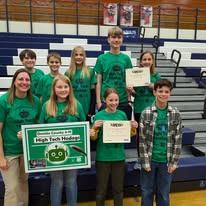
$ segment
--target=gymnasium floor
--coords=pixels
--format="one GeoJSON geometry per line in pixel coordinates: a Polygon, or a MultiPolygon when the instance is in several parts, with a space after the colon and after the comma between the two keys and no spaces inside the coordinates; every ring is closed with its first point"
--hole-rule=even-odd
{"type": "MultiPolygon", "coordinates": [[[[171,193],[170,200],[170,206],[205,206],[206,204],[206,189],[204,190],[188,192],[183,192],[171,193]]],[[[140,197],[136,198],[131,198],[124,198],[124,206],[138,206],[142,205],[140,203],[141,199],[140,197]]],[[[94,206],[96,205],[94,201],[90,201],[92,202],[82,202],[77,204],[77,206],[94,206]]],[[[105,206],[113,206],[113,204],[112,200],[107,200],[105,206]]],[[[65,204],[61,205],[64,206],[68,206],[65,204]]]]}

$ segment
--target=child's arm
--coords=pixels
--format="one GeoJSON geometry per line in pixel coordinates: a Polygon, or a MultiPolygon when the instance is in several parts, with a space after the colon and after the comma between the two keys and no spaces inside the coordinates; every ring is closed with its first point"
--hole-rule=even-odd
{"type": "Polygon", "coordinates": [[[130,130],[131,137],[136,135],[137,133],[138,123],[137,122],[132,120],[131,123],[131,132],[130,130]]]}
{"type": "Polygon", "coordinates": [[[172,125],[174,130],[175,130],[175,135],[173,139],[172,151],[170,152],[172,152],[172,156],[168,166],[168,172],[171,173],[177,168],[178,161],[181,153],[182,143],[182,122],[181,117],[179,111],[178,112],[176,115],[177,119],[173,122],[177,123],[174,125],[172,125]],[[174,127],[175,125],[175,129],[174,127]]]}
{"type": "Polygon", "coordinates": [[[103,121],[101,120],[96,120],[93,125],[91,129],[90,130],[90,136],[91,140],[96,140],[98,137],[99,130],[102,125],[103,125],[103,121]]]}
{"type": "Polygon", "coordinates": [[[97,78],[96,93],[96,98],[97,108],[99,109],[101,106],[102,105],[101,100],[101,93],[102,79],[102,75],[101,74],[97,74],[97,78]]]}
{"type": "MultiPolygon", "coordinates": [[[[145,120],[145,118],[147,114],[143,112],[141,115],[139,125],[139,147],[140,159],[142,166],[146,171],[150,171],[151,170],[150,165],[150,161],[148,151],[148,141],[149,139],[147,138],[148,134],[147,127],[148,126],[145,120]]],[[[152,137],[151,140],[149,141],[152,141],[152,137]]]]}

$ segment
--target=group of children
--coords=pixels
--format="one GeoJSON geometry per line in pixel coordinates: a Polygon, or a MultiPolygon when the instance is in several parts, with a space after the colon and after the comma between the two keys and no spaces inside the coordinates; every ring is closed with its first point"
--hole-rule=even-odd
{"type": "MultiPolygon", "coordinates": [[[[126,70],[132,68],[131,60],[127,55],[120,52],[120,47],[123,42],[123,31],[118,27],[114,27],[108,30],[108,42],[110,46],[110,51],[98,57],[93,69],[86,66],[86,56],[83,47],[79,46],[74,48],[72,52],[70,66],[64,75],[60,74],[61,58],[57,52],[51,52],[47,58],[47,63],[50,69],[50,73],[46,75],[40,70],[35,68],[36,54],[30,50],[21,51],[20,58],[25,68],[18,70],[14,75],[11,86],[8,92],[0,98],[0,167],[5,186],[5,192],[4,205],[28,206],[28,175],[24,173],[23,162],[23,155],[21,135],[21,125],[26,124],[90,121],[93,114],[94,116],[90,132],[91,139],[96,141],[96,206],[103,206],[106,198],[108,182],[111,174],[114,202],[115,206],[123,206],[123,190],[125,167],[125,152],[123,143],[103,143],[103,122],[109,120],[119,121],[130,120],[130,128],[138,131],[137,139],[140,163],[142,167],[141,172],[142,206],[152,206],[155,194],[157,206],[169,206],[169,191],[171,180],[171,175],[177,166],[181,148],[181,119],[179,111],[168,104],[168,99],[171,93],[172,85],[170,81],[161,78],[154,68],[154,55],[148,51],[141,54],[140,61],[140,67],[150,67],[150,86],[130,88],[126,86],[125,76],[126,70]],[[134,114],[135,120],[132,120],[131,96],[134,96],[134,114]]],[[[65,189],[68,206],[77,206],[77,169],[70,170],[54,171],[50,172],[51,180],[51,188],[50,197],[52,206],[61,206],[63,186],[65,189]]]]}

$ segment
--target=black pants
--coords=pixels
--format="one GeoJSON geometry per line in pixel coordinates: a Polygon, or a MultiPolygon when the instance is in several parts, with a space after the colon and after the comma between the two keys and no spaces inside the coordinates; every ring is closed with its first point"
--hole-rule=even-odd
{"type": "Polygon", "coordinates": [[[137,152],[138,158],[140,156],[139,153],[139,125],[141,113],[134,113],[134,117],[138,124],[137,133],[136,140],[137,152]]]}
{"type": "Polygon", "coordinates": [[[96,190],[96,206],[104,206],[104,204],[106,197],[108,185],[108,183],[110,175],[111,175],[112,189],[114,204],[114,206],[123,206],[123,188],[124,184],[125,166],[125,161],[108,161],[106,162],[96,161],[96,179],[97,183],[96,190]]]}

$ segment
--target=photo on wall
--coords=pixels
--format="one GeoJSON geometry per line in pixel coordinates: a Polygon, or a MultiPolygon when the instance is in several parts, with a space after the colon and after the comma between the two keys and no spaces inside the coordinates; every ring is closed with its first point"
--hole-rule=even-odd
{"type": "Polygon", "coordinates": [[[141,8],[141,13],[140,26],[148,27],[152,27],[153,13],[153,8],[151,7],[144,6],[142,7],[141,8]]]}
{"type": "Polygon", "coordinates": [[[104,25],[117,25],[118,9],[118,8],[117,4],[113,3],[104,3],[104,25]]]}
{"type": "Polygon", "coordinates": [[[120,25],[123,26],[133,26],[133,6],[128,4],[124,4],[126,5],[121,5],[120,10],[120,25]]]}

